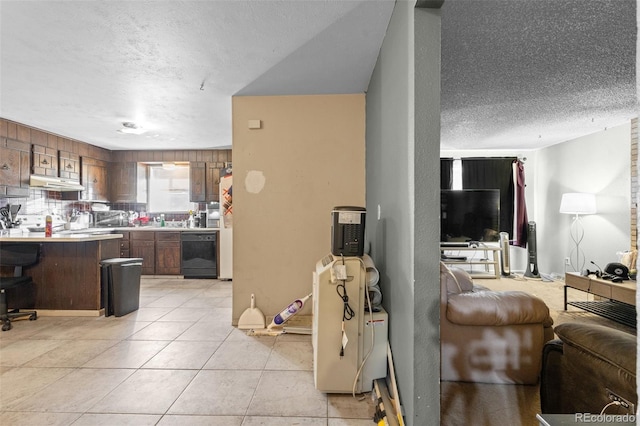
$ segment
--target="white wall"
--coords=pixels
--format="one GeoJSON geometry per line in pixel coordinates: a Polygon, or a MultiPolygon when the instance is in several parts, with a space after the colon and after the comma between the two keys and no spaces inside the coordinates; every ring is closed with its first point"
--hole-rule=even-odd
{"type": "Polygon", "coordinates": [[[559,208],[562,194],[568,192],[591,192],[596,194],[598,214],[583,217],[585,235],[580,247],[584,250],[589,269],[597,269],[588,262],[592,260],[603,268],[608,263],[617,261],[616,252],[629,249],[631,200],[630,196],[631,168],[630,156],[631,128],[630,123],[540,150],[537,160],[535,190],[536,207],[533,216],[537,222],[538,238],[538,264],[540,272],[564,274],[564,259],[568,257],[573,243],[570,238],[569,231],[572,219],[571,215],[559,214],[559,208]]]}

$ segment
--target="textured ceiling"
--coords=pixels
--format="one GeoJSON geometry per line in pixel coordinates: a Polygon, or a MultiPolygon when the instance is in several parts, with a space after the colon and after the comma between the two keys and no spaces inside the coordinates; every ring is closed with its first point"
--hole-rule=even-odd
{"type": "MultiPolygon", "coordinates": [[[[231,96],[238,95],[365,93],[393,9],[394,1],[295,0],[245,1],[1,1],[0,6],[0,113],[2,117],[110,149],[192,149],[231,146],[231,96]],[[141,136],[118,133],[123,121],[139,121],[148,131],[141,136]]],[[[442,149],[540,148],[620,124],[638,115],[636,88],[636,0],[446,0],[442,9],[442,149]]]]}
{"type": "Polygon", "coordinates": [[[636,45],[637,39],[636,0],[446,0],[442,9],[442,126],[441,149],[502,149],[515,147],[534,149],[576,138],[627,122],[638,115],[636,80],[636,45]]]}
{"type": "Polygon", "coordinates": [[[231,99],[233,95],[356,93],[365,92],[394,6],[394,1],[108,1],[1,1],[1,6],[0,116],[110,149],[182,149],[211,148],[231,145],[231,99]],[[143,136],[117,133],[125,121],[141,122],[148,131],[143,136]]]}

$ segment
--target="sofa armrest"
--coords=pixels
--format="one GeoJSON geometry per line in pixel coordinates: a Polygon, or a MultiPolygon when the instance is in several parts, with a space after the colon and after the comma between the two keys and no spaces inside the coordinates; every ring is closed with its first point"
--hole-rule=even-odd
{"type": "Polygon", "coordinates": [[[545,303],[537,297],[521,291],[503,291],[499,292],[489,291],[481,291],[479,292],[471,292],[449,295],[446,314],[449,321],[459,325],[473,325],[502,326],[520,324],[542,324],[547,327],[551,326],[553,322],[549,314],[549,310],[545,303]]]}
{"type": "Polygon", "coordinates": [[[564,323],[555,327],[555,332],[560,340],[565,344],[573,347],[585,352],[598,359],[602,360],[631,375],[635,376],[636,372],[636,336],[614,329],[607,327],[589,324],[575,323],[564,323]]]}

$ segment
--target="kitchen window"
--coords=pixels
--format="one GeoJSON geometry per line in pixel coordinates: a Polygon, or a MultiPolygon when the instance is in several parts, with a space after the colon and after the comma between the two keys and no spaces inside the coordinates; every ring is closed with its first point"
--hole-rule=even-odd
{"type": "Polygon", "coordinates": [[[196,210],[197,206],[193,203],[189,201],[190,197],[189,188],[189,164],[182,164],[167,163],[163,164],[150,164],[147,168],[148,180],[147,205],[148,211],[153,213],[168,212],[186,212],[190,210],[196,210]]]}

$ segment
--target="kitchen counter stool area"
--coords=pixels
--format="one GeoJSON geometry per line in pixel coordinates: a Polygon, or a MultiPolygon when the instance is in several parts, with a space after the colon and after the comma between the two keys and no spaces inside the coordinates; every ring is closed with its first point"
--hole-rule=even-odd
{"type": "MultiPolygon", "coordinates": [[[[60,315],[80,315],[97,316],[102,314],[101,297],[100,260],[119,257],[121,234],[85,235],[73,237],[47,237],[35,235],[24,237],[0,237],[0,244],[40,244],[40,253],[37,264],[23,268],[23,274],[32,277],[33,285],[14,289],[9,295],[9,309],[36,309],[39,315],[50,313],[60,315]]],[[[10,276],[14,271],[4,267],[0,272],[4,276],[10,276]]]]}

